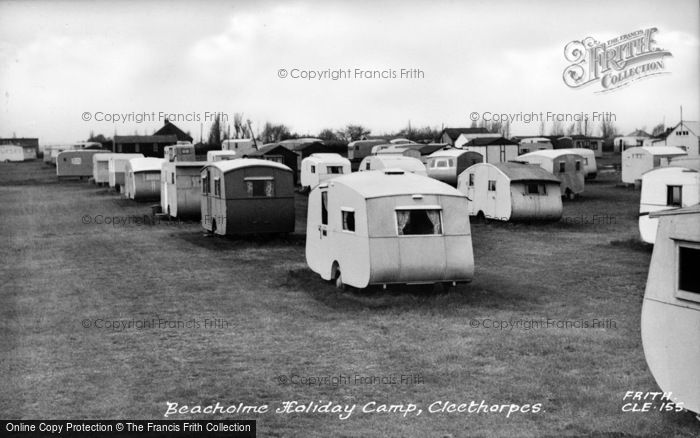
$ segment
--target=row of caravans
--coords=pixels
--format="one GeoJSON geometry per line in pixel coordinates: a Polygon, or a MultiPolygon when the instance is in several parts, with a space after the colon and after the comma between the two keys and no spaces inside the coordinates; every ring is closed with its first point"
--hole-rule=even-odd
{"type": "MultiPolygon", "coordinates": [[[[438,180],[394,169],[352,173],[322,182],[310,192],[308,205],[305,256],[309,267],[324,279],[334,281],[338,287],[352,286],[362,288],[372,285],[441,283],[450,285],[473,280],[474,262],[469,216],[470,212],[469,195],[438,180]],[[435,257],[424,257],[427,253],[439,255],[435,257]]],[[[673,401],[696,413],[700,411],[700,345],[668,333],[700,333],[700,281],[696,271],[700,260],[700,204],[690,207],[649,213],[659,224],[642,308],[641,329],[644,352],[649,367],[661,389],[670,394],[673,401]]],[[[241,234],[294,229],[294,202],[292,169],[281,164],[265,160],[239,159],[203,163],[198,169],[201,189],[200,201],[202,224],[209,231],[219,234],[241,234]]],[[[458,187],[477,181],[485,181],[487,192],[492,180],[495,189],[506,186],[511,195],[511,210],[499,214],[517,216],[518,207],[530,195],[557,194],[561,180],[537,165],[520,162],[506,163],[475,163],[459,175],[458,187]],[[480,171],[487,175],[482,178],[475,177],[480,171]]],[[[130,176],[145,168],[144,157],[127,160],[126,174],[130,176]]],[[[556,208],[544,201],[537,208],[555,212],[556,208]]],[[[153,179],[163,178],[153,166],[153,179]]],[[[660,169],[649,174],[666,172],[674,169],[660,169]]]]}
{"type": "MultiPolygon", "coordinates": [[[[583,192],[587,164],[595,165],[595,156],[588,161],[574,150],[540,150],[517,157],[518,161],[492,164],[482,162],[482,155],[476,152],[450,148],[435,152],[429,157],[427,169],[418,159],[402,155],[384,154],[370,155],[364,158],[358,170],[363,171],[398,169],[408,173],[426,175],[456,187],[467,196],[469,203],[469,215],[491,219],[508,221],[517,220],[558,220],[562,215],[563,209],[561,197],[575,198],[583,192]]],[[[305,159],[302,169],[302,185],[310,188],[348,172],[349,162],[344,162],[346,171],[324,172],[324,163],[339,166],[343,157],[318,154],[305,159]],[[313,182],[309,176],[316,176],[313,182]]],[[[589,171],[596,172],[594,167],[589,171]]]]}
{"type": "MultiPolygon", "coordinates": [[[[138,201],[160,201],[161,210],[171,218],[200,218],[204,229],[215,234],[287,233],[294,231],[294,188],[292,170],[288,167],[272,161],[253,159],[235,159],[236,151],[209,151],[206,162],[196,161],[191,145],[181,144],[166,147],[164,159],[148,157],[138,154],[106,153],[102,152],[92,155],[93,160],[92,175],[96,184],[109,183],[110,187],[121,192],[126,198],[138,201]]],[[[87,176],[88,170],[74,162],[73,176],[87,176]]]]}

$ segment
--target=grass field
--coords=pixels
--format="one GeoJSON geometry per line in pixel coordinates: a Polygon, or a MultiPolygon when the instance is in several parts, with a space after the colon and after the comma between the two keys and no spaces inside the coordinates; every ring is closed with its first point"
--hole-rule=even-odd
{"type": "Polygon", "coordinates": [[[133,202],[83,181],[56,181],[54,170],[40,162],[0,165],[0,278],[0,417],[22,419],[164,419],[168,401],[186,405],[268,404],[275,410],[283,401],[328,402],[363,405],[369,402],[418,405],[424,412],[419,416],[356,412],[344,421],[334,414],[170,415],[170,419],[258,418],[259,436],[412,436],[697,436],[700,426],[691,413],[622,412],[625,392],[659,390],[647,368],[640,339],[640,313],[651,249],[639,242],[637,224],[639,192],[617,186],[618,174],[601,174],[598,181],[588,184],[582,199],[564,204],[564,220],[554,224],[472,224],[476,271],[473,283],[450,290],[402,288],[364,292],[340,292],[307,269],[304,257],[303,223],[305,199],[299,195],[297,233],[285,239],[227,239],[204,236],[198,222],[113,225],[95,224],[96,217],[142,217],[150,213],[150,205],[133,202]],[[543,404],[540,414],[427,413],[432,401],[471,402],[493,404],[543,404]],[[555,321],[610,320],[608,328],[483,328],[491,321],[539,320],[548,318],[555,321]],[[107,322],[155,320],[188,322],[189,327],[107,329],[107,322]],[[315,376],[343,376],[348,380],[339,384],[301,385],[300,379],[315,376]],[[418,376],[412,383],[380,382],[403,375],[418,376]],[[380,381],[356,383],[355,376],[378,377],[380,381]]]}

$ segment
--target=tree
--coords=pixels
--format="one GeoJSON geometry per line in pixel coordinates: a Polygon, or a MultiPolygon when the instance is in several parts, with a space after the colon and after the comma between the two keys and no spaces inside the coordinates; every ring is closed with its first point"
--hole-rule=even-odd
{"type": "Polygon", "coordinates": [[[335,141],[339,140],[338,137],[334,131],[330,129],[324,129],[318,134],[317,138],[318,138],[325,141],[335,141]]]}
{"type": "Polygon", "coordinates": [[[618,135],[618,131],[613,121],[604,119],[599,123],[599,128],[601,135],[601,137],[606,138],[612,138],[618,135]]]}
{"type": "Polygon", "coordinates": [[[234,131],[232,135],[233,138],[246,138],[253,139],[253,134],[249,128],[250,120],[244,120],[243,113],[234,113],[233,118],[233,129],[234,131]]]}
{"type": "Polygon", "coordinates": [[[399,137],[408,139],[415,142],[431,142],[440,136],[440,131],[427,126],[418,129],[412,128],[409,124],[409,126],[396,133],[391,136],[394,137],[399,137]]]}
{"type": "Polygon", "coordinates": [[[261,135],[263,143],[273,143],[293,138],[297,137],[291,133],[288,127],[282,124],[272,124],[266,121],[263,131],[261,135]]]}
{"type": "Polygon", "coordinates": [[[564,128],[562,124],[559,120],[554,120],[551,125],[550,130],[550,135],[555,136],[563,136],[564,134],[564,128]]]}
{"type": "Polygon", "coordinates": [[[660,123],[654,127],[651,133],[652,136],[656,137],[664,133],[665,131],[665,125],[664,123],[660,123]]]}
{"type": "Polygon", "coordinates": [[[577,130],[577,123],[578,123],[578,128],[580,131],[580,122],[573,122],[566,127],[566,134],[567,136],[571,136],[575,134],[577,130]]]}
{"type": "Polygon", "coordinates": [[[89,142],[95,142],[104,143],[110,140],[107,138],[102,134],[94,135],[94,132],[91,131],[90,136],[87,140],[89,142]]]}
{"type": "Polygon", "coordinates": [[[211,147],[219,147],[220,149],[221,143],[221,129],[220,118],[218,114],[217,114],[210,128],[208,140],[208,145],[211,147]]]}
{"type": "Polygon", "coordinates": [[[507,120],[503,122],[499,132],[504,138],[509,138],[510,136],[510,122],[511,121],[507,120]]]}
{"type": "Polygon", "coordinates": [[[539,134],[541,137],[545,135],[545,124],[543,120],[541,120],[539,126],[539,134]]]}
{"type": "Polygon", "coordinates": [[[370,130],[360,125],[353,125],[351,124],[346,126],[344,130],[338,132],[338,136],[343,139],[349,142],[354,141],[365,139],[371,132],[370,130]]]}

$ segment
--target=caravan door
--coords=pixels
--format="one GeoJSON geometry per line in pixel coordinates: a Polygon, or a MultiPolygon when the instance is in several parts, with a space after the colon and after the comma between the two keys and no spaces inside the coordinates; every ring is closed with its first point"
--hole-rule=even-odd
{"type": "Polygon", "coordinates": [[[328,216],[329,218],[328,209],[328,192],[327,187],[321,190],[321,219],[320,224],[318,228],[319,232],[319,239],[322,241],[326,240],[328,236],[328,216]]]}

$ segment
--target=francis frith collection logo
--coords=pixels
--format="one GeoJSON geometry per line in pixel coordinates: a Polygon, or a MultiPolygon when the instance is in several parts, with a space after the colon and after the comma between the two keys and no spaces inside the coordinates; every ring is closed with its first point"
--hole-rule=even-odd
{"type": "Polygon", "coordinates": [[[571,88],[580,88],[598,83],[601,88],[597,93],[613,91],[640,79],[655,75],[667,73],[664,61],[664,57],[673,55],[668,51],[657,46],[653,35],[659,30],[654,27],[625,34],[604,42],[600,42],[591,37],[570,42],[565,46],[564,53],[566,60],[572,63],[563,72],[564,83],[571,88]]]}

